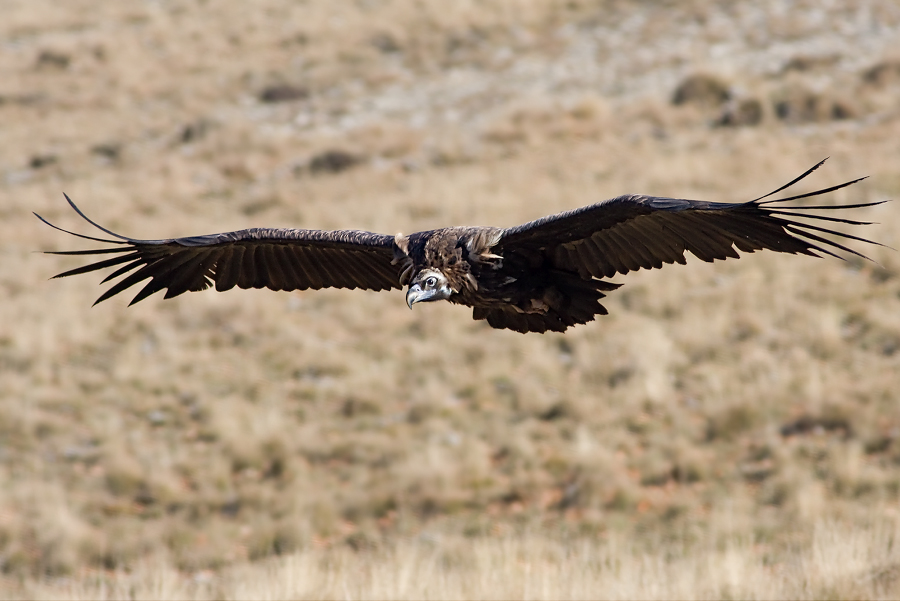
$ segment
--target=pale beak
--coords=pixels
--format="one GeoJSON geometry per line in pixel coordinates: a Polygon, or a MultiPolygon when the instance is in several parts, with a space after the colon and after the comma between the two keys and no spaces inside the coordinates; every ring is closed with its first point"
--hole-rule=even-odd
{"type": "Polygon", "coordinates": [[[423,289],[420,284],[415,284],[409,287],[406,297],[408,306],[412,309],[412,307],[415,303],[424,302],[436,301],[448,299],[452,295],[452,290],[445,285],[438,288],[423,289]]]}
{"type": "Polygon", "coordinates": [[[406,297],[407,303],[411,310],[413,305],[423,299],[428,294],[424,292],[419,284],[415,284],[409,287],[406,297]]]}

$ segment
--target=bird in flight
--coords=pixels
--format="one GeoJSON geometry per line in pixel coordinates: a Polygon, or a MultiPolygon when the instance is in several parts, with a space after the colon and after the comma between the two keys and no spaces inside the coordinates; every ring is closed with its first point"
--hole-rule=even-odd
{"type": "Polygon", "coordinates": [[[506,229],[495,227],[451,227],[394,236],[355,230],[323,230],[255,228],[225,233],[156,240],[141,240],[121,236],[91,221],[66,195],[66,199],[79,216],[114,239],[97,238],[67,231],[34,214],[50,226],[75,236],[115,246],[100,249],[54,252],[61,255],[112,255],[108,258],[53,276],[59,278],[120,266],[102,282],[124,276],[97,299],[96,304],[148,279],[130,305],[164,289],[166,299],[215,286],[216,290],[259,288],[290,291],[331,287],[380,291],[407,287],[407,305],[443,300],[472,307],[474,320],[486,320],[491,327],[522,332],[560,332],[608,313],[599,300],[622,284],[605,281],[615,275],[677,263],[684,264],[686,250],[707,263],[763,249],[819,257],[821,253],[841,258],[837,250],[868,258],[833,238],[879,244],[816,223],[866,225],[870,223],[806,212],[810,210],[829,211],[869,207],[885,201],[835,206],[784,205],[780,203],[823,195],[854,184],[862,178],[820,190],[775,200],[768,198],[802,180],[823,164],[824,160],[789,183],[760,198],[740,203],[722,203],[629,194],[506,229]]]}

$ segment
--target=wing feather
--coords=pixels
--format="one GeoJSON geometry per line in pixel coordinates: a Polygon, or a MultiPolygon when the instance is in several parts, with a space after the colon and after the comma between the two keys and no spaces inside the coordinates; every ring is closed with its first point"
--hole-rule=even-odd
{"type": "Polygon", "coordinates": [[[785,237],[780,224],[770,221],[762,221],[756,216],[739,213],[732,213],[727,216],[727,222],[730,229],[741,232],[740,236],[735,236],[735,244],[739,250],[750,247],[746,252],[753,252],[757,250],[777,248],[784,252],[791,252],[804,254],[806,247],[802,240],[785,237]]]}
{"type": "Polygon", "coordinates": [[[286,246],[287,257],[292,267],[294,272],[297,276],[298,280],[303,286],[298,288],[304,290],[311,288],[316,289],[315,282],[317,281],[304,266],[305,261],[301,249],[296,247],[286,246]]]}
{"type": "Polygon", "coordinates": [[[216,291],[224,291],[232,289],[238,282],[239,278],[240,266],[244,250],[238,245],[224,247],[222,257],[216,266],[216,291]]]}
{"type": "Polygon", "coordinates": [[[785,206],[781,203],[823,195],[852,185],[862,178],[810,192],[773,200],[763,200],[797,183],[821,166],[821,162],[784,186],[753,201],[738,203],[721,203],[638,195],[624,195],[574,210],[546,217],[503,231],[493,252],[506,256],[520,254],[523,258],[541,254],[556,268],[600,278],[642,269],[659,268],[668,263],[684,263],[686,250],[704,261],[740,257],[740,253],[765,249],[794,254],[818,256],[823,253],[837,256],[837,250],[868,258],[833,239],[838,238],[884,246],[866,238],[832,229],[826,225],[833,223],[861,226],[869,222],[808,213],[807,210],[833,210],[870,207],[886,201],[857,203],[848,205],[785,206]]]}
{"type": "Polygon", "coordinates": [[[118,282],[109,289],[95,301],[95,305],[105,300],[134,285],[150,276],[149,271],[152,265],[145,265],[138,270],[118,282]]]}
{"type": "Polygon", "coordinates": [[[151,279],[138,293],[130,302],[129,305],[134,304],[147,297],[148,296],[165,288],[163,281],[159,279],[151,279]]]}
{"type": "Polygon", "coordinates": [[[642,228],[648,241],[654,249],[655,256],[659,257],[662,263],[675,263],[685,264],[686,262],[684,255],[686,249],[685,244],[683,239],[664,227],[658,220],[646,220],[646,224],[642,224],[642,228]]]}
{"type": "MultiPolygon", "coordinates": [[[[788,224],[784,227],[790,231],[804,237],[844,251],[858,256],[867,259],[868,257],[846,246],[836,242],[811,233],[803,230],[799,229],[798,224],[788,224]]],[[[834,254],[834,253],[819,246],[814,245],[810,245],[810,247],[833,256],[839,256],[834,254]]]]}
{"type": "Polygon", "coordinates": [[[268,273],[268,277],[264,286],[273,290],[285,290],[287,286],[287,278],[280,264],[276,247],[272,245],[266,245],[262,247],[265,266],[268,273]]]}
{"type": "Polygon", "coordinates": [[[322,253],[322,255],[317,262],[319,267],[323,269],[325,273],[325,277],[331,276],[334,281],[334,286],[342,288],[353,288],[352,279],[347,271],[337,266],[335,253],[331,252],[322,253]]]}
{"type": "MultiPolygon", "coordinates": [[[[140,257],[123,266],[105,277],[100,283],[102,284],[117,278],[145,264],[140,257]]],[[[60,274],[53,277],[62,277],[66,274],[60,274]]],[[[93,267],[93,264],[88,266],[93,267]]]]}
{"type": "MultiPolygon", "coordinates": [[[[212,283],[212,272],[211,268],[220,254],[219,249],[207,249],[193,257],[191,261],[185,261],[177,269],[168,270],[168,277],[164,278],[167,283],[165,298],[172,298],[189,291],[199,291],[210,287],[212,283]]],[[[129,304],[134,304],[147,296],[138,296],[129,304]]],[[[154,280],[163,280],[158,277],[154,280]]],[[[163,271],[159,269],[158,273],[163,271]]]]}
{"type": "MultiPolygon", "coordinates": [[[[647,235],[640,237],[640,243],[646,262],[643,267],[647,269],[658,268],[662,267],[664,260],[675,255],[673,249],[666,245],[665,241],[660,239],[660,234],[662,234],[662,228],[655,232],[647,232],[647,235]]],[[[625,223],[623,226],[623,236],[629,239],[635,237],[635,232],[633,223],[625,223]]],[[[651,229],[654,224],[646,229],[651,229]]]]}
{"type": "Polygon", "coordinates": [[[319,270],[315,262],[311,260],[305,248],[298,248],[294,250],[298,258],[298,264],[301,265],[310,283],[310,288],[317,290],[324,287],[324,276],[319,270]]]}
{"type": "Polygon", "coordinates": [[[289,247],[278,245],[273,245],[272,250],[274,259],[284,279],[282,289],[288,290],[295,289],[299,289],[303,279],[299,277],[292,264],[289,247]]]}
{"type": "Polygon", "coordinates": [[[213,285],[219,292],[233,288],[266,288],[274,290],[299,290],[333,287],[385,290],[400,287],[398,266],[392,265],[394,236],[354,230],[323,231],[318,230],[257,228],[217,234],[158,240],[139,240],[118,235],[90,220],[66,197],[73,210],[90,224],[116,239],[97,238],[63,230],[37,216],[52,227],[81,238],[118,246],[93,250],[59,251],[52,254],[91,255],[122,254],[60,273],[56,277],[66,277],[118,266],[103,282],[122,277],[95,301],[101,302],[145,280],[150,279],[132,300],[132,304],[164,289],[166,299],[191,291],[203,290],[213,285]]]}
{"type": "Polygon", "coordinates": [[[709,241],[715,259],[740,258],[739,254],[732,248],[735,236],[717,225],[718,220],[710,217],[716,214],[707,213],[693,213],[688,212],[678,214],[700,235],[694,235],[692,239],[709,241]]]}
{"type": "Polygon", "coordinates": [[[626,268],[626,272],[639,270],[641,267],[640,262],[635,255],[633,244],[629,244],[629,240],[624,240],[620,238],[616,229],[612,229],[605,232],[604,239],[613,250],[618,253],[619,258],[626,268]]]}
{"type": "Polygon", "coordinates": [[[353,257],[348,257],[349,253],[345,251],[339,251],[341,255],[335,258],[343,262],[344,270],[352,283],[352,287],[358,287],[365,281],[366,277],[365,269],[355,261],[346,259],[353,257]]]}
{"type": "Polygon", "coordinates": [[[619,250],[623,259],[630,271],[636,271],[642,267],[649,268],[649,264],[645,266],[643,262],[638,249],[640,237],[631,237],[627,240],[621,236],[622,228],[607,230],[607,240],[619,250]]]}
{"type": "MultiPolygon", "coordinates": [[[[657,255],[659,251],[653,251],[653,240],[652,236],[638,236],[638,242],[634,245],[642,261],[640,266],[645,269],[650,269],[662,267],[662,261],[657,255]]],[[[626,242],[634,236],[633,224],[622,224],[626,226],[619,234],[626,242]]]]}
{"type": "MultiPolygon", "coordinates": [[[[59,274],[53,277],[58,278],[81,274],[114,266],[126,262],[134,260],[138,253],[129,253],[131,254],[122,255],[103,261],[76,268],[59,274]]],[[[114,250],[118,251],[121,249],[116,249],[114,250]]]]}
{"type": "Polygon", "coordinates": [[[605,277],[608,270],[615,274],[615,269],[606,262],[602,253],[593,238],[588,238],[575,247],[579,254],[582,260],[582,264],[587,272],[594,277],[605,277]]]}
{"type": "Polygon", "coordinates": [[[586,239],[591,241],[601,254],[604,260],[603,270],[605,277],[612,277],[618,272],[627,273],[627,268],[619,259],[618,253],[611,247],[607,238],[600,232],[591,237],[586,239]]]}
{"type": "Polygon", "coordinates": [[[254,256],[256,271],[256,279],[254,284],[254,288],[259,289],[266,288],[269,284],[275,290],[281,290],[280,282],[273,277],[271,264],[274,259],[271,252],[271,246],[267,244],[263,244],[256,247],[254,256]]]}
{"type": "Polygon", "coordinates": [[[393,264],[379,261],[377,257],[366,253],[355,253],[361,266],[373,274],[377,274],[380,279],[381,283],[378,290],[385,290],[396,286],[398,268],[393,264]]]}
{"type": "Polygon", "coordinates": [[[243,245],[243,253],[241,257],[240,270],[238,281],[238,287],[242,289],[251,289],[255,287],[257,272],[255,256],[258,247],[255,245],[243,245]]]}
{"type": "Polygon", "coordinates": [[[695,231],[690,225],[679,219],[666,221],[666,226],[676,233],[684,241],[686,250],[689,251],[702,261],[711,262],[716,258],[716,252],[711,242],[703,237],[701,232],[695,231]]]}

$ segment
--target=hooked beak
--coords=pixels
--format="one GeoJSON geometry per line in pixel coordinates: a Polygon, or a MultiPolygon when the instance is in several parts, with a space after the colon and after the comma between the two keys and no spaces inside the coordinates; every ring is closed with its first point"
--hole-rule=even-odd
{"type": "Polygon", "coordinates": [[[433,290],[431,295],[427,292],[422,290],[421,286],[419,284],[415,284],[409,287],[406,297],[407,303],[410,309],[412,309],[414,303],[426,300],[429,296],[433,295],[433,290]]]}
{"type": "Polygon", "coordinates": [[[419,284],[413,284],[409,289],[406,296],[407,304],[411,310],[415,303],[441,300],[447,297],[442,289],[437,289],[423,290],[419,284]]]}

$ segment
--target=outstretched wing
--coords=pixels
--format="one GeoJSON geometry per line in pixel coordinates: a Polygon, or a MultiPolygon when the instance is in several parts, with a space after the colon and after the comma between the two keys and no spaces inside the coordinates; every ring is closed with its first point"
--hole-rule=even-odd
{"type": "Polygon", "coordinates": [[[538,253],[549,260],[556,268],[579,273],[583,277],[608,277],[641,269],[661,268],[664,263],[685,263],[685,250],[705,261],[739,257],[737,250],[748,252],[765,249],[794,254],[817,256],[822,253],[838,257],[837,250],[868,258],[831,238],[843,238],[874,244],[879,243],[816,224],[824,222],[866,226],[869,222],[805,213],[812,208],[826,211],[873,206],[885,201],[836,206],[784,206],[777,204],[822,195],[854,184],[862,178],[817,191],[776,200],[763,200],[800,181],[823,164],[824,160],[786,185],[760,198],[745,203],[720,203],[637,195],[620,196],[578,209],[542,218],[504,231],[494,251],[500,255],[538,253]]]}
{"type": "Polygon", "coordinates": [[[90,221],[66,195],[66,200],[81,217],[115,239],[102,239],[70,232],[54,225],[35,213],[38,218],[52,227],[81,238],[111,244],[116,247],[91,250],[50,252],[62,255],[114,255],[109,258],[53,276],[65,277],[116,266],[122,266],[104,279],[103,283],[126,275],[96,300],[95,304],[107,299],[140,282],[150,279],[132,300],[133,304],[160,290],[166,289],[165,299],[172,298],[185,292],[203,290],[213,285],[219,292],[233,288],[267,288],[273,290],[318,289],[328,287],[379,290],[400,288],[398,267],[391,264],[393,236],[353,230],[325,231],[317,230],[257,228],[225,233],[161,240],[137,240],[118,235],[90,221]]]}

